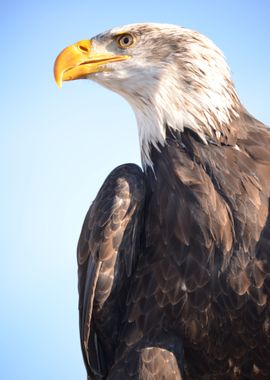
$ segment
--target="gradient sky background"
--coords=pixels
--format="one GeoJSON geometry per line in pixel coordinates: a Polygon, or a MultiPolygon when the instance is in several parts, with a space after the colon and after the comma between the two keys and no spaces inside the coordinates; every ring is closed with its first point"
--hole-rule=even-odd
{"type": "Polygon", "coordinates": [[[140,158],[135,119],[129,105],[117,95],[87,80],[65,83],[61,91],[55,86],[52,69],[55,57],[66,46],[78,40],[90,37],[113,26],[145,21],[173,23],[195,29],[209,36],[224,52],[231,67],[234,79],[240,98],[249,111],[266,124],[270,125],[270,79],[269,75],[270,59],[270,1],[266,0],[183,1],[179,0],[93,1],[1,1],[1,84],[0,103],[1,111],[0,134],[1,215],[0,226],[1,257],[0,278],[1,301],[0,324],[0,380],[75,380],[86,379],[79,344],[77,301],[76,245],[84,216],[91,202],[106,176],[115,166],[127,162],[140,162],[140,158]]]}

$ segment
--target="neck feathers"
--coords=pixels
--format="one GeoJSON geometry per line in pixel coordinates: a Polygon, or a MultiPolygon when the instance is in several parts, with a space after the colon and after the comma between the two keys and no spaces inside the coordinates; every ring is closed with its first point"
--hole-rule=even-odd
{"type": "Polygon", "coordinates": [[[162,71],[152,77],[152,86],[145,86],[143,95],[129,99],[136,115],[139,133],[143,166],[152,165],[150,154],[151,146],[156,147],[166,144],[166,127],[182,132],[186,127],[196,133],[204,143],[218,139],[230,133],[230,124],[239,117],[241,106],[231,79],[229,69],[220,50],[207,38],[199,34],[199,38],[204,39],[202,43],[194,38],[184,44],[189,47],[183,52],[173,54],[162,71]]]}

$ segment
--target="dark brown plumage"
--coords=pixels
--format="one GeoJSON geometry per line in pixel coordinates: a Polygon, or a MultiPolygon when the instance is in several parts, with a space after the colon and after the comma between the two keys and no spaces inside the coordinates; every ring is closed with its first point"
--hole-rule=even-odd
{"type": "MultiPolygon", "coordinates": [[[[80,327],[82,349],[89,379],[132,380],[212,380],[249,379],[266,380],[270,378],[270,130],[246,112],[238,99],[219,50],[201,35],[177,27],[152,24],[138,24],[110,31],[96,37],[91,46],[98,46],[97,55],[79,59],[79,69],[68,67],[65,81],[87,75],[127,97],[134,109],[138,120],[144,171],[135,165],[129,164],[118,167],[108,176],[87,214],[78,245],[78,256],[80,327]],[[101,52],[108,54],[101,69],[96,66],[101,52]],[[119,51],[119,36],[132,45],[119,51]],[[168,43],[158,49],[162,37],[168,43]],[[116,62],[106,64],[113,56],[116,62]],[[87,67],[81,68],[84,59],[87,67]],[[140,64],[145,59],[146,67],[140,64]]],[[[64,52],[59,56],[56,67],[56,76],[59,80],[58,64],[62,71],[64,52]]],[[[89,44],[78,43],[76,48],[86,52],[89,44]]]]}
{"type": "MultiPolygon", "coordinates": [[[[125,165],[112,172],[101,189],[86,219],[79,245],[79,262],[86,253],[96,258],[105,241],[113,241],[115,233],[124,236],[108,254],[100,257],[102,267],[116,271],[114,292],[108,294],[109,284],[102,293],[107,300],[100,311],[103,301],[99,301],[99,290],[91,288],[90,295],[95,298],[92,315],[82,301],[89,293],[90,284],[84,293],[85,279],[84,268],[88,264],[88,280],[91,284],[97,274],[89,257],[83,266],[79,266],[81,314],[92,318],[90,323],[97,336],[97,351],[94,336],[88,342],[90,359],[87,365],[90,373],[96,371],[111,379],[179,379],[179,369],[185,379],[268,379],[270,372],[270,308],[269,304],[270,284],[270,225],[269,202],[270,180],[270,131],[243,111],[236,125],[239,137],[235,141],[240,149],[216,143],[206,146],[187,129],[181,134],[172,134],[168,128],[167,143],[161,151],[151,150],[155,173],[150,169],[143,175],[136,166],[125,165]],[[126,193],[115,186],[115,181],[128,182],[130,187],[126,193]],[[134,199],[134,210],[126,217],[127,208],[126,199],[134,199]],[[103,232],[116,218],[115,228],[109,227],[109,233],[103,232]],[[102,210],[92,218],[90,212],[95,208],[102,210]],[[112,196],[117,198],[118,203],[112,210],[112,196]],[[125,242],[117,255],[116,250],[119,242],[125,242]],[[135,240],[140,234],[140,244],[134,249],[135,240]],[[144,180],[147,189],[144,207],[144,180]],[[98,231],[90,234],[93,223],[98,231]],[[127,266],[125,260],[134,260],[127,266]],[[119,260],[116,269],[113,262],[119,260]],[[130,232],[135,229],[136,235],[130,232]],[[95,243],[98,248],[92,248],[95,243]]],[[[85,331],[85,321],[80,328],[85,331]]]]}
{"type": "Polygon", "coordinates": [[[80,302],[79,306],[80,314],[80,328],[82,348],[87,368],[93,362],[93,371],[106,375],[108,366],[113,364],[113,358],[118,337],[119,325],[122,315],[125,310],[125,302],[131,274],[134,270],[136,260],[140,247],[140,226],[144,201],[144,178],[141,169],[135,165],[130,164],[121,166],[114,170],[107,179],[100,190],[95,201],[87,213],[78,245],[78,265],[80,302]]]}

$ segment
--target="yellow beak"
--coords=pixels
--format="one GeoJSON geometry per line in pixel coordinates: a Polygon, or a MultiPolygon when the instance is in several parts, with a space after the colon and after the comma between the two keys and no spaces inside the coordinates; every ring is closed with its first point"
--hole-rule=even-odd
{"type": "Polygon", "coordinates": [[[105,70],[105,64],[120,61],[127,60],[130,56],[122,55],[115,55],[111,53],[98,53],[93,51],[92,46],[92,40],[84,40],[76,43],[64,49],[58,56],[55,61],[54,68],[54,74],[55,80],[57,84],[61,89],[62,85],[62,81],[68,81],[78,79],[86,78],[89,74],[99,72],[105,70]]]}

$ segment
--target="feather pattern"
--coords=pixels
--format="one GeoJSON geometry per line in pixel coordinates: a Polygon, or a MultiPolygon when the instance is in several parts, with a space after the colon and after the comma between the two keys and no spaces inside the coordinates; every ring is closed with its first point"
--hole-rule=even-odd
{"type": "Polygon", "coordinates": [[[166,145],[158,150],[153,147],[151,155],[154,171],[149,167],[146,176],[149,196],[145,215],[145,254],[140,257],[131,284],[127,305],[126,323],[121,332],[121,342],[116,361],[109,379],[120,379],[131,363],[138,362],[130,379],[160,379],[152,374],[161,369],[152,355],[154,369],[151,375],[143,375],[146,366],[141,364],[144,347],[155,347],[172,352],[174,357],[169,362],[167,376],[171,373],[169,368],[183,372],[172,378],[189,380],[210,379],[268,379],[270,372],[269,306],[270,262],[269,254],[270,238],[270,216],[269,201],[270,179],[270,157],[266,155],[260,158],[261,153],[270,143],[270,134],[268,129],[243,111],[237,126],[239,132],[238,149],[228,145],[205,145],[188,130],[177,135],[168,129],[166,145]]]}
{"type": "Polygon", "coordinates": [[[121,320],[121,312],[124,307],[124,300],[131,274],[134,269],[139,251],[138,229],[141,218],[144,201],[144,180],[142,172],[138,166],[131,164],[126,164],[117,168],[108,176],[86,216],[78,244],[79,301],[81,346],[89,376],[94,375],[98,378],[106,375],[108,365],[113,359],[113,354],[117,340],[118,326],[121,320]]]}

